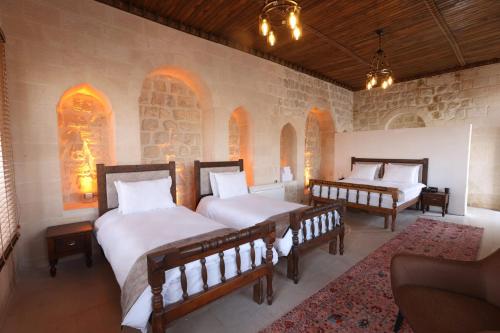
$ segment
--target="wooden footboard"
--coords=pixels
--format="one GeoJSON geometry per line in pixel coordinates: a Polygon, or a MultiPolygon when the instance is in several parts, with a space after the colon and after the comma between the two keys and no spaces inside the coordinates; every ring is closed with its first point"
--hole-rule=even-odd
{"type": "Polygon", "coordinates": [[[324,244],[329,243],[329,250],[330,254],[337,254],[337,240],[339,237],[339,252],[343,255],[344,247],[344,231],[343,216],[345,209],[345,200],[339,200],[322,206],[296,210],[290,213],[290,226],[292,233],[293,246],[288,256],[287,271],[287,276],[298,284],[299,274],[299,258],[302,253],[311,248],[324,244]],[[307,239],[306,221],[311,220],[310,226],[311,238],[307,239]],[[340,216],[339,225],[335,225],[335,210],[340,216]],[[323,230],[321,220],[322,216],[326,216],[326,228],[323,230]],[[313,221],[315,218],[319,218],[320,223],[316,227],[313,221]],[[328,222],[328,214],[331,214],[332,220],[332,226],[328,222]],[[299,243],[299,232],[302,237],[302,243],[299,243]]]}
{"type": "Polygon", "coordinates": [[[153,311],[151,319],[153,333],[163,333],[170,322],[249,283],[256,282],[254,286],[254,300],[260,304],[263,300],[263,287],[262,278],[266,276],[267,294],[268,305],[272,303],[273,292],[272,281],[273,275],[272,250],[275,239],[275,222],[268,221],[256,225],[250,228],[201,242],[194,242],[171,249],[152,253],[147,256],[148,270],[148,279],[153,295],[152,299],[153,311]],[[181,285],[183,293],[183,300],[164,306],[162,292],[165,281],[165,272],[178,266],[181,273],[181,285]],[[185,271],[187,264],[197,260],[201,261],[201,274],[205,290],[195,294],[188,294],[187,287],[188,283],[185,271]],[[207,285],[208,275],[205,263],[205,258],[214,254],[218,254],[221,279],[220,283],[210,287],[207,285]],[[236,253],[237,276],[226,279],[225,274],[224,251],[234,248],[236,253]],[[247,243],[251,245],[251,269],[242,272],[241,267],[240,246],[247,243]],[[266,260],[256,266],[256,256],[261,254],[255,252],[254,242],[259,239],[263,239],[266,244],[266,260]]]}
{"type": "Polygon", "coordinates": [[[392,217],[391,226],[391,230],[395,231],[395,224],[398,212],[419,202],[419,196],[398,207],[399,191],[397,188],[338,182],[328,181],[315,179],[311,179],[309,185],[309,190],[310,194],[309,203],[315,206],[319,204],[327,204],[336,201],[340,198],[340,189],[346,189],[346,198],[349,198],[350,194],[356,193],[354,202],[346,200],[345,206],[353,209],[362,210],[377,215],[384,216],[384,228],[388,228],[389,218],[392,217]],[[392,199],[392,206],[389,208],[382,206],[383,196],[388,194],[392,199]],[[359,201],[361,192],[367,192],[367,200],[363,203],[359,201]],[[315,186],[319,186],[319,193],[315,195],[313,189],[315,186]],[[371,198],[373,193],[377,193],[375,201],[371,198]]]}

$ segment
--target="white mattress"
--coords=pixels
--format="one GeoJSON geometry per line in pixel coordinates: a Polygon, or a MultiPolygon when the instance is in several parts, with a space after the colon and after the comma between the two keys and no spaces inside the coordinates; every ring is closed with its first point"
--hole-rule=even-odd
{"type": "MultiPolygon", "coordinates": [[[[232,228],[241,229],[252,226],[273,216],[300,208],[305,207],[304,205],[267,197],[257,194],[249,194],[225,199],[212,196],[207,196],[201,199],[196,211],[200,214],[205,216],[232,228]]],[[[290,229],[283,235],[276,235],[275,249],[280,256],[287,256],[293,246],[292,233],[290,229]]],[[[324,231],[326,227],[326,221],[328,218],[328,229],[332,228],[340,223],[340,215],[335,211],[335,220],[330,216],[324,216],[321,222],[324,231]]],[[[309,219],[306,223],[306,238],[309,239],[312,237],[310,224],[311,222],[309,219]]],[[[315,224],[315,235],[319,234],[319,218],[313,221],[315,224]]],[[[301,232],[299,234],[299,242],[303,241],[301,232]]]]}
{"type": "MultiPolygon", "coordinates": [[[[128,273],[137,259],[145,253],[159,246],[190,237],[227,227],[227,226],[208,219],[181,206],[177,207],[127,215],[123,215],[116,209],[108,212],[95,221],[96,236],[113,270],[118,283],[122,289],[128,273]]],[[[149,285],[141,295],[124,318],[121,324],[137,328],[146,333],[148,320],[152,310],[151,299],[152,295],[149,285]]],[[[176,268],[166,272],[165,284],[163,290],[164,304],[174,303],[182,298],[182,289],[180,283],[180,270],[176,268]]],[[[201,265],[199,260],[186,265],[186,272],[188,284],[188,294],[192,294],[203,290],[203,282],[201,276],[201,265]]],[[[208,285],[212,286],[220,282],[219,260],[218,255],[215,254],[206,258],[206,264],[208,275],[208,285]]],[[[224,250],[225,274],[227,279],[236,275],[235,249],[224,250]]],[[[250,252],[250,244],[240,245],[241,265],[242,272],[251,268],[250,252]]],[[[262,256],[256,256],[256,265],[260,264],[265,256],[266,249],[265,244],[261,239],[254,243],[256,252],[262,256]]],[[[273,250],[273,263],[277,264],[277,254],[273,250]]]]}
{"type": "MultiPolygon", "coordinates": [[[[399,194],[397,205],[399,206],[419,196],[425,185],[420,183],[416,184],[397,182],[391,182],[379,180],[370,180],[350,178],[346,178],[337,182],[351,183],[354,184],[367,185],[398,188],[399,194]]],[[[382,207],[387,208],[392,208],[393,202],[392,196],[387,194],[382,194],[382,207]]],[[[370,206],[378,206],[379,202],[379,193],[370,193],[370,206]]],[[[368,193],[365,191],[359,191],[359,204],[367,204],[368,193]]],[[[356,202],[356,191],[350,189],[349,194],[348,202],[356,202]]],[[[330,190],[330,198],[335,199],[337,198],[337,187],[331,185],[330,190]]],[[[328,197],[328,186],[322,184],[321,197],[326,198],[328,197]]],[[[346,199],[347,189],[339,188],[339,199],[346,199]]],[[[313,185],[313,196],[320,196],[320,185],[313,185]]]]}

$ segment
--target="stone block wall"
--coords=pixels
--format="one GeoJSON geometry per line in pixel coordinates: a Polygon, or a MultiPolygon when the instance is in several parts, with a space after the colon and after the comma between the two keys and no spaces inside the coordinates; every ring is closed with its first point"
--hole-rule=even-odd
{"type": "Polygon", "coordinates": [[[177,202],[193,209],[195,208],[193,188],[194,184],[193,161],[202,159],[202,126],[201,111],[196,94],[182,81],[169,76],[158,75],[145,79],[139,100],[139,108],[141,129],[140,133],[141,143],[141,163],[166,163],[172,160],[176,162],[176,168],[177,202]]]}
{"type": "Polygon", "coordinates": [[[354,93],[353,117],[354,131],[431,126],[449,126],[461,124],[472,124],[472,131],[468,201],[471,206],[500,209],[500,64],[493,64],[447,74],[401,83],[397,83],[385,90],[379,88],[368,91],[359,91],[354,93]]]}
{"type": "Polygon", "coordinates": [[[66,90],[83,83],[93,86],[108,98],[113,115],[116,164],[133,164],[164,160],[165,156],[174,153],[178,163],[181,158],[191,159],[198,155],[205,160],[227,160],[229,156],[229,120],[233,111],[241,107],[247,111],[254,184],[258,185],[279,180],[281,128],[288,122],[296,129],[297,183],[303,186],[305,130],[307,115],[315,107],[330,113],[337,131],[352,131],[352,114],[353,92],[257,57],[157,24],[91,0],[71,1],[49,0],[1,0],[0,5],[0,25],[7,38],[6,48],[17,190],[21,215],[22,236],[17,247],[19,264],[46,266],[45,230],[48,226],[98,217],[95,209],[65,211],[63,207],[56,110],[58,102],[66,90]],[[170,76],[169,83],[188,88],[196,95],[201,120],[195,124],[179,118],[198,117],[194,97],[165,92],[160,79],[156,84],[145,80],[155,75],[170,76]],[[168,138],[164,117],[179,117],[176,127],[183,122],[181,136],[168,138]],[[174,151],[162,151],[165,140],[176,139],[180,144],[174,151]],[[190,107],[168,106],[173,101],[183,103],[186,96],[190,107]],[[198,150],[190,140],[197,140],[199,133],[201,125],[201,143],[198,150]],[[144,84],[149,95],[142,100],[144,84]]]}

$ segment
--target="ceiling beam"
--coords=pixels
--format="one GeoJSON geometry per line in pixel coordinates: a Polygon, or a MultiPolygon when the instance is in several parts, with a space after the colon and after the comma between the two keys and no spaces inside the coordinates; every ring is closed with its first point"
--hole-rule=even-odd
{"type": "Polygon", "coordinates": [[[445,37],[446,38],[454,53],[460,66],[465,66],[466,64],[463,54],[458,44],[447,23],[438,8],[434,0],[425,0],[425,3],[429,11],[445,37]]]}
{"type": "Polygon", "coordinates": [[[250,54],[276,63],[321,80],[352,91],[354,90],[354,88],[344,83],[325,75],[269,54],[240,44],[234,41],[215,34],[206,32],[200,29],[186,25],[181,22],[172,19],[138,7],[134,5],[129,1],[121,0],[94,0],[103,4],[104,4],[160,24],[216,43],[242,51],[250,54]]]}
{"type": "Polygon", "coordinates": [[[370,66],[370,63],[366,61],[351,50],[345,46],[341,44],[335,40],[327,36],[321,32],[310,26],[309,25],[303,24],[304,29],[312,33],[316,36],[321,39],[328,44],[336,48],[355,60],[364,65],[369,66],[370,66]]]}

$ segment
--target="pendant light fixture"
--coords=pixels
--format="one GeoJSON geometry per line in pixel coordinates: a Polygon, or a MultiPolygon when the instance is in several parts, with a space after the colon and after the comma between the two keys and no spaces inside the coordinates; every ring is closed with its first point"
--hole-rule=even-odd
{"type": "Polygon", "coordinates": [[[374,56],[372,60],[370,70],[367,74],[366,83],[366,89],[370,90],[375,87],[381,87],[385,89],[393,84],[394,80],[392,71],[389,66],[385,53],[382,48],[382,42],[383,30],[379,29],[375,31],[378,36],[379,42],[379,47],[374,56]]]}
{"type": "Polygon", "coordinates": [[[296,1],[288,0],[276,0],[272,1],[266,0],[265,4],[259,17],[259,30],[261,35],[266,38],[269,45],[274,46],[277,40],[276,34],[273,29],[279,26],[287,26],[290,30],[291,36],[293,40],[299,40],[302,35],[302,29],[300,23],[300,7],[296,1]]]}

